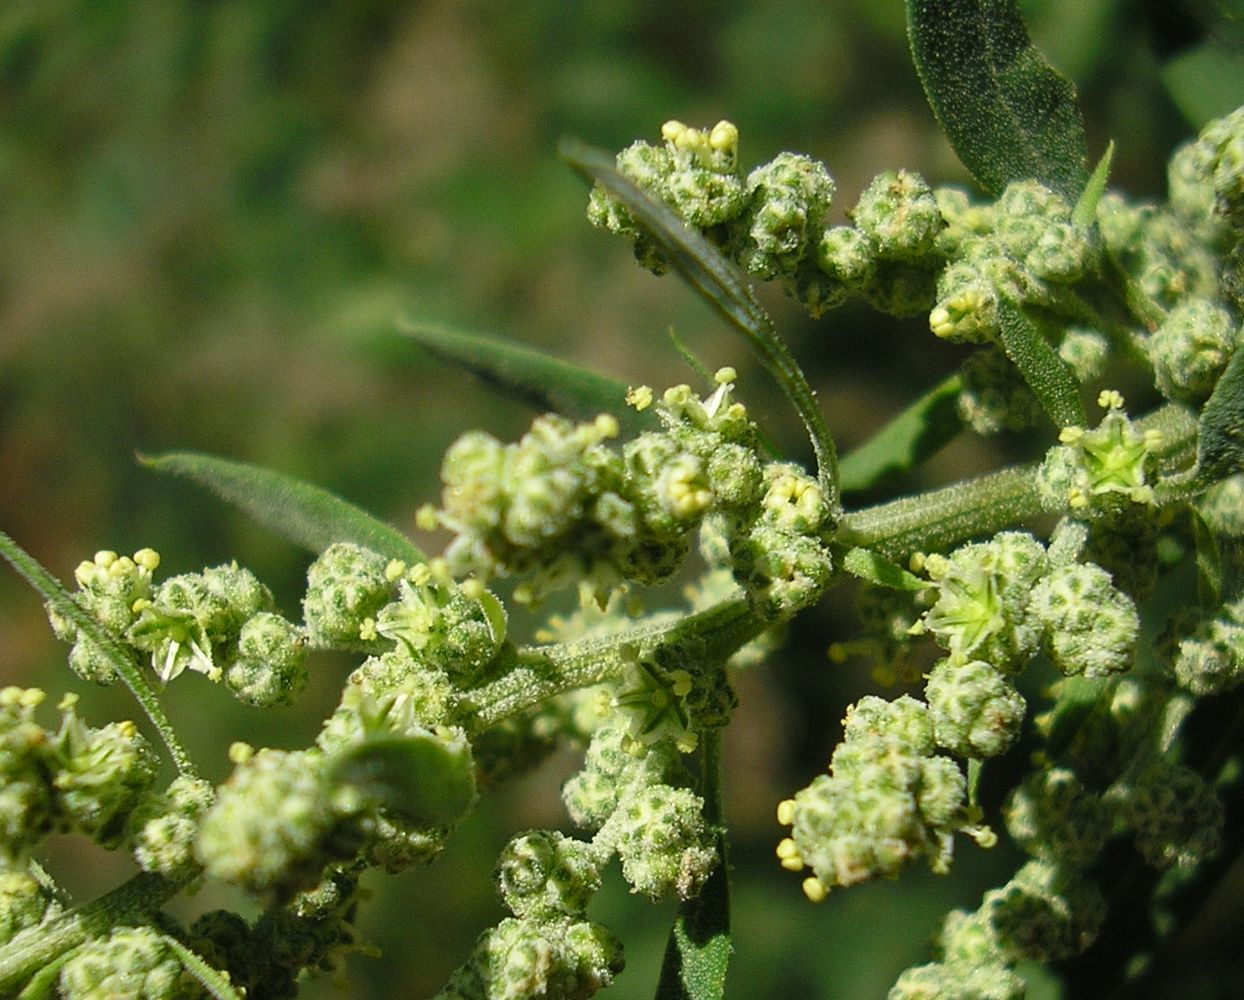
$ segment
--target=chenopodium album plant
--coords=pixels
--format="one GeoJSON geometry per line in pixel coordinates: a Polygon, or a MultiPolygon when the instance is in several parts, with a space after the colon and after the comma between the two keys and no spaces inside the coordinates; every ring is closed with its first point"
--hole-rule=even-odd
{"type": "Polygon", "coordinates": [[[1221,875],[1225,815],[1240,815],[1238,734],[1244,673],[1244,352],[1237,351],[1244,284],[1244,109],[1212,123],[1171,157],[1166,203],[1137,203],[1106,189],[1110,153],[1090,175],[1073,91],[1034,52],[1012,6],[950,3],[909,6],[913,54],[935,111],[987,199],[898,170],[878,175],[838,227],[824,224],[835,184],[822,163],[788,152],[745,173],[733,124],[696,128],[674,121],[613,157],[569,143],[562,155],[593,182],[589,220],[627,238],[650,271],[677,271],[743,335],[805,422],[816,459],[810,470],[776,455],[749,413],[734,369],[700,370],[698,386],[628,387],[516,348],[450,331],[412,330],[419,341],[549,405],[517,443],[470,431],[445,454],[441,503],[421,510],[417,524],[453,536],[441,555],[429,559],[405,536],[314,487],[221,459],[178,453],[149,461],[215,489],[315,552],[299,617],[285,617],[256,576],[234,563],[163,577],[155,551],[99,552],[78,567],[72,594],[4,535],[3,554],[39,591],[79,678],[130,687],[177,771],[168,786],[156,786],[159,749],[129,721],[92,726],[66,694],[49,714],[37,689],[0,691],[0,992],[27,998],[293,997],[300,976],[361,945],[352,927],[364,870],[398,871],[433,860],[482,793],[567,743],[584,747],[583,766],[562,788],[569,829],[519,831],[502,851],[494,876],[509,916],[483,934],[438,998],[587,998],[623,971],[623,944],[587,911],[612,861],[637,894],[679,898],[657,997],[721,998],[729,954],[729,866],[719,764],[735,669],[755,669],[785,625],[847,577],[858,578],[860,634],[834,651],[872,656],[878,674],[910,682],[898,698],[866,694],[845,709],[844,734],[828,765],[776,808],[775,863],[799,876],[808,901],[921,864],[945,873],[963,837],[986,849],[1006,834],[1031,858],[975,908],[946,916],[932,961],[901,974],[890,998],[1021,998],[1021,963],[1064,963],[1092,947],[1100,976],[1134,980],[1221,875]],[[814,395],[742,276],[777,281],[817,317],[854,295],[893,315],[927,314],[931,335],[976,346],[965,364],[841,462],[814,395]],[[315,650],[352,650],[359,659],[313,746],[298,751],[233,745],[233,774],[217,788],[201,778],[159,705],[159,687],[197,671],[260,709],[296,698],[315,650]],[[1047,450],[1032,461],[940,489],[853,509],[843,497],[915,464],[962,429],[983,433],[1042,426],[1047,450]],[[35,855],[49,832],[73,831],[132,854],[142,873],[97,900],[71,907],[35,855]],[[180,927],[161,906],[207,878],[238,885],[262,904],[257,919],[220,909],[180,927]],[[509,633],[506,603],[530,606],[577,587],[582,607],[525,638],[509,633]],[[644,587],[666,581],[691,558],[701,566],[685,607],[647,608],[644,587]],[[1003,800],[978,795],[987,761],[1011,753],[1032,764],[1003,800]],[[1164,402],[1135,414],[1108,380],[1129,366],[1164,402]],[[1036,661],[1062,675],[1029,705],[1018,678],[1036,661]],[[930,647],[939,657],[922,677],[911,668],[930,647]]]}

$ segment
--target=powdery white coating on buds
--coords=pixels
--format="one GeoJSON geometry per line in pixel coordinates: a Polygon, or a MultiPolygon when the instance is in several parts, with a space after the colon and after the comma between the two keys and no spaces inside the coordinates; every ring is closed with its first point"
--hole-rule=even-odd
{"type": "Polygon", "coordinates": [[[877,256],[890,260],[908,261],[928,255],[932,251],[945,223],[932,190],[919,174],[901,170],[883,172],[874,179],[861,195],[851,215],[856,226],[869,240],[877,256]]]}
{"type": "Polygon", "coordinates": [[[824,165],[806,156],[792,153],[780,153],[775,159],[753,170],[747,177],[748,206],[746,214],[740,222],[740,228],[746,227],[738,257],[745,269],[760,278],[767,279],[779,274],[792,274],[799,263],[812,254],[822,231],[822,222],[832,202],[835,186],[824,165]]]}
{"type": "Polygon", "coordinates": [[[1209,300],[1196,298],[1177,304],[1146,343],[1146,350],[1154,370],[1155,384],[1162,394],[1172,400],[1197,404],[1208,398],[1240,341],[1239,326],[1226,309],[1209,300]]]}
{"type": "Polygon", "coordinates": [[[625,796],[597,835],[596,844],[616,851],[622,863],[623,875],[634,891],[658,899],[671,895],[686,899],[696,895],[718,862],[714,838],[703,817],[703,800],[689,789],[655,784],[625,796]]]}
{"type": "Polygon", "coordinates": [[[503,903],[517,916],[540,918],[556,915],[582,915],[588,903],[600,886],[600,874],[592,845],[553,831],[535,830],[514,836],[499,857],[496,876],[503,903]]]}
{"type": "Polygon", "coordinates": [[[303,603],[304,620],[310,644],[315,647],[333,647],[356,648],[360,646],[360,628],[366,619],[374,616],[392,597],[395,585],[386,572],[389,561],[385,556],[352,543],[331,544],[308,568],[307,588],[303,603]]]}
{"type": "Polygon", "coordinates": [[[937,744],[963,758],[983,758],[997,756],[1007,751],[1018,739],[1025,712],[1025,701],[1010,681],[988,663],[978,660],[956,665],[944,660],[933,668],[926,685],[925,694],[937,744]]]}
{"type": "Polygon", "coordinates": [[[1111,834],[1113,815],[1101,795],[1085,787],[1076,773],[1068,768],[1056,767],[1037,771],[1016,788],[1008,800],[1004,812],[1008,833],[1028,853],[1039,858],[1083,868],[1094,860],[1111,834]]]}
{"type": "Polygon", "coordinates": [[[1108,790],[1107,799],[1127,826],[1133,830],[1137,849],[1148,864],[1161,870],[1177,867],[1191,869],[1215,852],[1221,844],[1224,821],[1223,807],[1214,790],[1200,775],[1186,767],[1160,760],[1119,781],[1108,790]]]}
{"type": "Polygon", "coordinates": [[[1088,677],[1102,677],[1130,668],[1140,624],[1134,601],[1115,586],[1109,573],[1094,563],[1065,565],[1056,568],[1038,582],[1032,591],[1028,609],[1031,616],[1041,627],[1044,647],[1054,664],[1065,674],[1082,674],[1088,677]]]}
{"type": "Polygon", "coordinates": [[[1176,681],[1185,689],[1198,696],[1215,694],[1232,689],[1244,681],[1244,596],[1224,605],[1221,614],[1198,623],[1189,634],[1179,640],[1175,651],[1173,667],[1176,681]]]}
{"type": "Polygon", "coordinates": [[[178,775],[163,793],[150,796],[135,809],[129,821],[129,835],[135,859],[141,870],[175,878],[184,876],[198,868],[193,852],[194,840],[202,817],[215,801],[215,792],[209,781],[178,775]]]}
{"type": "Polygon", "coordinates": [[[107,937],[93,938],[72,954],[61,970],[57,983],[64,1000],[191,1000],[206,995],[197,980],[184,968],[181,959],[158,931],[148,926],[112,928],[107,937]]]}
{"type": "Polygon", "coordinates": [[[1099,888],[1079,874],[1074,868],[1048,861],[1034,860],[1024,865],[1006,886],[985,893],[980,912],[990,924],[1004,957],[1012,961],[1027,960],[1049,962],[1081,953],[1095,938],[1105,918],[1106,904],[1099,888]]]}
{"type": "Polygon", "coordinates": [[[887,1000],[1020,1000],[1028,994],[1025,980],[1005,965],[998,963],[978,965],[932,963],[905,970],[887,995],[887,1000]]]}
{"type": "Polygon", "coordinates": [[[305,686],[307,679],[307,642],[304,630],[273,612],[260,612],[243,625],[238,638],[236,658],[224,672],[224,682],[239,700],[256,707],[292,703],[305,686]]]}

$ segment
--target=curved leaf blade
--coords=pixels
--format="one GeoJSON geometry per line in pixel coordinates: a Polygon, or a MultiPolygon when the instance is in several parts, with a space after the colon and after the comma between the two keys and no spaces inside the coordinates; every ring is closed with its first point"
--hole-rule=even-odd
{"type": "Polygon", "coordinates": [[[801,417],[815,453],[821,487],[833,508],[839,506],[838,465],[836,448],[813,392],[795,359],[777,333],[775,326],[749,287],[723,255],[698,232],[689,229],[669,207],[653,199],[617,169],[613,156],[574,140],[563,140],[558,147],[562,158],[588,180],[597,182],[625,206],[637,223],[652,237],[672,266],[695,291],[740,332],[801,417]]]}
{"type": "Polygon", "coordinates": [[[1203,409],[1199,420],[1198,465],[1200,475],[1208,479],[1216,479],[1244,471],[1244,350],[1237,349],[1203,409]]]}
{"type": "Polygon", "coordinates": [[[170,453],[156,456],[138,456],[142,464],[156,471],[181,476],[207,488],[223,500],[241,509],[275,533],[318,554],[335,542],[352,542],[392,558],[414,563],[426,561],[424,554],[404,535],[365,511],[321,488],[275,471],[200,453],[170,453]]]}
{"type": "Polygon", "coordinates": [[[654,427],[651,417],[636,411],[624,402],[628,386],[619,380],[569,363],[549,355],[499,339],[434,324],[405,321],[400,324],[401,331],[435,357],[464,369],[493,389],[539,411],[553,411],[574,419],[589,420],[603,412],[615,415],[624,433],[631,436],[654,427]]]}
{"type": "Polygon", "coordinates": [[[986,191],[996,196],[1013,180],[1036,179],[1075,204],[1088,179],[1087,154],[1083,121],[1073,85],[1050,66],[1032,44],[1015,0],[907,0],[907,22],[913,58],[931,108],[960,159],[986,191]]]}
{"type": "Polygon", "coordinates": [[[896,416],[865,442],[845,455],[840,464],[840,485],[844,493],[864,490],[876,485],[889,476],[910,470],[940,449],[959,433],[963,425],[956,408],[961,382],[956,374],[942,381],[896,416]]]}

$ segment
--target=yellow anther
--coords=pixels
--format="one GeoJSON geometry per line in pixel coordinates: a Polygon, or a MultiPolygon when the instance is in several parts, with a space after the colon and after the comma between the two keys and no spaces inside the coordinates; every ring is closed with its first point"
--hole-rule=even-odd
{"type": "Polygon", "coordinates": [[[117,553],[110,550],[100,550],[95,554],[94,559],[95,564],[100,567],[105,569],[113,563],[117,558],[117,553]]]}
{"type": "Polygon", "coordinates": [[[133,554],[133,562],[140,567],[150,573],[155,571],[158,567],[160,563],[160,556],[157,551],[148,547],[144,547],[133,554]]]}
{"type": "Polygon", "coordinates": [[[1083,428],[1076,426],[1063,427],[1059,434],[1059,441],[1065,445],[1073,445],[1080,441],[1084,436],[1085,432],[1083,428]]]}
{"type": "Polygon", "coordinates": [[[796,802],[792,799],[780,801],[777,807],[777,819],[780,825],[791,825],[795,819],[796,802]]]}
{"type": "Polygon", "coordinates": [[[431,581],[442,583],[448,583],[452,578],[448,563],[443,557],[437,557],[426,563],[431,581]]]}
{"type": "Polygon", "coordinates": [[[804,880],[802,884],[802,888],[807,898],[814,903],[818,903],[822,902],[827,898],[829,891],[827,886],[818,878],[814,876],[804,880]]]}
{"type": "Polygon", "coordinates": [[[925,563],[926,557],[925,553],[917,551],[910,555],[908,563],[909,569],[914,573],[918,573],[922,571],[925,563]]]}
{"type": "Polygon", "coordinates": [[[424,504],[417,511],[415,517],[415,524],[420,530],[427,531],[434,531],[439,525],[439,516],[437,510],[430,504],[424,504]]]}
{"type": "Polygon", "coordinates": [[[976,827],[966,828],[963,830],[974,840],[977,845],[983,849],[989,849],[995,846],[998,842],[998,837],[995,831],[989,826],[984,825],[976,827]]]}
{"type": "Polygon", "coordinates": [[[407,578],[411,584],[418,586],[423,586],[430,582],[432,574],[430,569],[426,563],[417,563],[408,570],[407,578]]]}
{"type": "Polygon", "coordinates": [[[612,438],[617,436],[621,430],[617,418],[610,414],[599,414],[595,420],[594,425],[598,434],[603,438],[612,438]]]}
{"type": "Polygon", "coordinates": [[[1068,492],[1067,496],[1068,506],[1073,509],[1082,509],[1088,506],[1088,500],[1083,490],[1079,487],[1072,487],[1068,492]]]}
{"type": "Polygon", "coordinates": [[[714,381],[720,385],[726,385],[734,383],[737,379],[737,373],[736,369],[730,366],[723,366],[717,370],[714,376],[714,381]]]}
{"type": "Polygon", "coordinates": [[[1157,429],[1150,429],[1143,433],[1142,440],[1145,447],[1152,450],[1161,447],[1165,441],[1165,437],[1162,431],[1157,429]]]}
{"type": "Polygon", "coordinates": [[[228,758],[233,764],[238,765],[245,763],[254,755],[255,751],[253,746],[243,741],[235,741],[228,747],[228,758]]]}
{"type": "Polygon", "coordinates": [[[131,575],[136,571],[136,564],[127,556],[120,556],[108,566],[107,573],[111,578],[116,579],[131,575]]]}
{"type": "Polygon", "coordinates": [[[483,597],[486,592],[486,589],[481,581],[476,578],[471,578],[462,582],[460,589],[463,595],[469,599],[477,601],[483,597]]]}
{"type": "Polygon", "coordinates": [[[668,676],[671,683],[671,689],[676,697],[686,697],[690,692],[692,688],[692,681],[691,676],[687,670],[678,669],[671,672],[668,676]]]}
{"type": "Polygon", "coordinates": [[[687,131],[687,126],[683,123],[677,120],[669,120],[662,125],[661,132],[662,138],[666,141],[672,143],[676,143],[681,136],[687,131]]]}
{"type": "Polygon", "coordinates": [[[131,604],[131,611],[135,614],[141,614],[141,612],[152,606],[153,602],[149,599],[145,598],[138,598],[131,604]]]}
{"type": "Polygon", "coordinates": [[[653,391],[650,386],[642,385],[641,386],[628,388],[625,400],[627,404],[631,406],[637,411],[641,412],[647,408],[652,404],[654,396],[653,391]]]}
{"type": "Polygon", "coordinates": [[[1117,410],[1122,409],[1124,402],[1124,398],[1121,393],[1112,389],[1102,390],[1097,399],[1098,405],[1104,409],[1113,410],[1117,410]]]}
{"type": "Polygon", "coordinates": [[[727,120],[721,120],[711,129],[708,140],[710,147],[715,150],[733,152],[737,147],[739,136],[739,130],[735,125],[727,120]]]}
{"type": "Polygon", "coordinates": [[[698,747],[698,735],[692,732],[687,732],[678,738],[674,743],[681,753],[691,753],[698,747]]]}
{"type": "Polygon", "coordinates": [[[407,571],[407,565],[402,560],[394,559],[388,562],[383,573],[385,577],[391,584],[400,579],[407,571]]]}
{"type": "Polygon", "coordinates": [[[80,587],[88,587],[97,577],[99,569],[94,562],[84,560],[79,564],[74,573],[75,579],[80,587]]]}
{"type": "Polygon", "coordinates": [[[924,561],[924,569],[927,575],[933,580],[937,580],[944,576],[948,571],[950,563],[946,557],[936,553],[925,556],[924,561]]]}
{"type": "Polygon", "coordinates": [[[63,712],[70,710],[79,702],[79,696],[75,693],[66,692],[62,697],[56,706],[58,711],[63,712]]]}
{"type": "Polygon", "coordinates": [[[945,339],[953,334],[955,330],[955,325],[948,310],[943,306],[937,306],[929,314],[929,326],[934,335],[940,338],[945,339]]]}
{"type": "Polygon", "coordinates": [[[360,623],[358,631],[359,637],[362,641],[367,642],[375,641],[378,637],[375,618],[367,617],[360,623]]]}
{"type": "Polygon", "coordinates": [[[800,857],[799,849],[795,841],[791,838],[783,838],[777,845],[775,851],[778,858],[784,860],[789,858],[800,857]]]}
{"type": "Polygon", "coordinates": [[[134,722],[127,719],[117,723],[117,731],[123,738],[132,739],[136,734],[138,730],[134,722]]]}

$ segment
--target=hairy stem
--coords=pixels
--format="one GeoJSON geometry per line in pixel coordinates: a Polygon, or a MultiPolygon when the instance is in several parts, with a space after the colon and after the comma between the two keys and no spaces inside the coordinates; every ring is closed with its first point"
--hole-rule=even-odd
{"type": "Polygon", "coordinates": [[[141,873],[108,893],[48,922],[22,931],[0,949],[0,996],[13,996],[19,986],[42,968],[52,963],[61,955],[92,937],[105,936],[115,927],[133,923],[150,923],[152,914],[183,887],[186,880],[171,880],[155,874],[141,873]]]}
{"type": "Polygon", "coordinates": [[[585,639],[574,642],[521,649],[518,666],[502,677],[471,692],[467,695],[476,708],[471,730],[477,733],[507,718],[527,710],[556,695],[599,683],[621,673],[629,659],[622,654],[645,656],[662,646],[692,642],[702,644],[705,660],[722,660],[757,635],[768,625],[750,610],[746,600],[738,597],[672,623],[642,627],[602,638],[585,639]]]}

